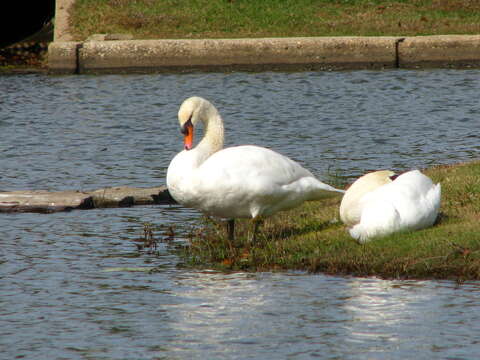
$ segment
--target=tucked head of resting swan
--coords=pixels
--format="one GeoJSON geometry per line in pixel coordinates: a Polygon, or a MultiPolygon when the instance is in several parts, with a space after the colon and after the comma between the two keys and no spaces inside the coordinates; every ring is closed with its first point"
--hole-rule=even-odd
{"type": "MultiPolygon", "coordinates": [[[[167,172],[167,186],[172,197],[180,204],[197,209],[208,215],[228,219],[228,227],[230,240],[234,238],[234,218],[251,218],[257,220],[283,210],[291,209],[305,201],[322,199],[332,192],[345,192],[334,188],[316,179],[310,172],[294,161],[269,149],[252,145],[236,146],[223,149],[224,137],[223,121],[216,108],[208,101],[199,97],[191,97],[184,101],[180,108],[178,115],[181,131],[184,135],[184,149],[172,159],[167,172]],[[204,136],[197,146],[193,147],[195,129],[198,123],[204,123],[204,136]]],[[[252,237],[255,238],[258,221],[256,221],[252,237]]]]}
{"type": "Polygon", "coordinates": [[[433,225],[437,217],[440,206],[441,190],[440,184],[434,185],[431,179],[416,169],[397,176],[392,171],[384,170],[369,173],[357,179],[345,193],[340,206],[340,218],[349,228],[350,235],[361,243],[367,242],[374,237],[387,235],[399,231],[422,229],[433,225]]]}

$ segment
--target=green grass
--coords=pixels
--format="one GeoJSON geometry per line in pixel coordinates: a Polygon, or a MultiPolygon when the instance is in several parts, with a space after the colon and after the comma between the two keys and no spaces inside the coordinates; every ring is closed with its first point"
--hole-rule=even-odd
{"type": "Polygon", "coordinates": [[[398,1],[378,0],[184,0],[76,0],[71,16],[74,37],[78,40],[83,40],[93,33],[132,33],[136,39],[163,38],[234,38],[257,37],[307,36],[404,36],[442,34],[480,34],[480,0],[403,0],[398,1]]]}
{"type": "Polygon", "coordinates": [[[338,210],[341,198],[337,196],[324,201],[310,202],[292,211],[279,213],[266,220],[261,230],[258,241],[253,244],[247,241],[251,225],[250,221],[238,221],[237,238],[233,245],[227,239],[223,224],[206,218],[204,223],[190,235],[189,244],[179,250],[186,267],[211,268],[226,271],[256,271],[297,270],[361,276],[376,276],[386,278],[404,278],[427,279],[432,278],[464,280],[471,279],[480,279],[480,161],[452,166],[440,166],[425,171],[434,181],[442,183],[442,202],[441,213],[434,227],[414,232],[400,233],[376,239],[362,246],[349,237],[344,225],[338,219],[338,210]]]}

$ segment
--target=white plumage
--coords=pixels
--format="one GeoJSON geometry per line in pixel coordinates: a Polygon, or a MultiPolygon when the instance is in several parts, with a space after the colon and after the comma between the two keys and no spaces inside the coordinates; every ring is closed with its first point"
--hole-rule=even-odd
{"type": "Polygon", "coordinates": [[[437,217],[440,206],[441,192],[440,184],[434,185],[431,179],[416,169],[395,177],[393,172],[385,170],[367,174],[355,181],[345,194],[340,205],[340,216],[343,222],[350,227],[349,232],[352,237],[363,243],[374,237],[386,235],[399,231],[422,229],[433,225],[437,217]]]}
{"type": "MultiPolygon", "coordinates": [[[[206,214],[226,219],[266,217],[280,211],[293,208],[308,200],[317,200],[323,198],[330,192],[343,192],[318,180],[307,170],[291,159],[266,148],[250,145],[239,146],[223,149],[224,133],[222,120],[216,108],[208,101],[199,97],[191,97],[183,102],[178,115],[181,129],[185,136],[185,149],[174,157],[169,166],[167,173],[167,186],[172,197],[182,205],[198,209],[206,214]],[[194,128],[198,122],[202,122],[205,128],[203,140],[192,149],[194,128]]],[[[229,234],[233,237],[233,228],[229,234]]]]}

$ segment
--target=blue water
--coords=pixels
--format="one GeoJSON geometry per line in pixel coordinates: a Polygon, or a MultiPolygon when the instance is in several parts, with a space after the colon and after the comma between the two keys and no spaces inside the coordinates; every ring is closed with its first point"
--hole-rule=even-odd
{"type": "MultiPolygon", "coordinates": [[[[185,234],[198,223],[199,213],[177,206],[146,206],[130,208],[93,210],[51,214],[0,214],[0,359],[56,359],[382,359],[472,359],[480,350],[480,329],[479,282],[458,285],[447,281],[396,281],[290,273],[227,274],[181,269],[168,241],[160,242],[156,253],[138,251],[133,240],[143,235],[143,224],[152,223],[157,240],[167,237],[168,227],[175,226],[175,243],[185,243],[185,234]]],[[[225,121],[227,145],[251,143],[269,147],[295,159],[322,178],[332,171],[350,180],[370,169],[389,168],[399,171],[478,159],[480,147],[480,70],[393,70],[383,71],[260,73],[197,73],[193,74],[78,76],[18,75],[0,76],[0,190],[41,189],[55,190],[90,189],[120,185],[143,187],[163,185],[169,160],[183,147],[176,117],[179,104],[192,94],[206,97],[217,106],[225,121]]]]}

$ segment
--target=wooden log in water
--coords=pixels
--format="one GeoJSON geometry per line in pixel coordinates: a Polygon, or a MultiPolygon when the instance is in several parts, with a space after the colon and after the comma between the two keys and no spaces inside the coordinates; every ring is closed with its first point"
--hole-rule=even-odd
{"type": "Polygon", "coordinates": [[[100,189],[92,191],[65,191],[51,192],[43,190],[33,190],[4,192],[0,192],[0,212],[28,212],[49,213],[61,211],[69,211],[75,209],[87,209],[111,207],[125,207],[137,205],[160,204],[171,204],[175,202],[170,196],[166,187],[162,186],[151,188],[116,187],[100,189]]]}

